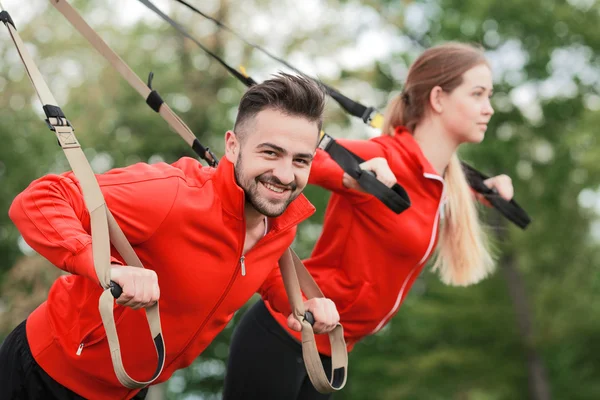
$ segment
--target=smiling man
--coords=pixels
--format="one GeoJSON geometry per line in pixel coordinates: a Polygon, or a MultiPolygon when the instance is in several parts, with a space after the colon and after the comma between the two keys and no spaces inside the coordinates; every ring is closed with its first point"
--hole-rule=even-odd
{"type": "MultiPolygon", "coordinates": [[[[225,134],[225,157],[217,168],[204,167],[194,159],[183,158],[172,164],[140,164],[110,171],[97,177],[108,206],[146,268],[142,269],[125,265],[119,254],[113,252],[111,278],[124,289],[114,311],[125,368],[135,380],[144,380],[152,376],[156,363],[156,354],[151,337],[145,330],[146,320],[142,309],[160,300],[163,335],[167,351],[164,370],[155,383],[166,381],[176,370],[186,367],[200,354],[257,290],[285,315],[290,314],[290,307],[278,272],[278,260],[294,239],[297,225],[313,213],[315,209],[301,193],[306,185],[321,126],[325,95],[317,84],[301,77],[282,74],[249,89],[241,100],[234,130],[225,134]]],[[[122,387],[114,373],[105,333],[98,310],[98,299],[102,291],[93,266],[89,216],[78,181],[71,172],[60,175],[49,175],[35,181],[13,201],[10,216],[28,244],[58,267],[70,273],[58,279],[51,288],[48,299],[11,333],[0,349],[0,386],[6,398],[49,399],[120,399],[143,398],[146,392],[122,387]]],[[[315,332],[328,332],[334,328],[340,317],[329,299],[310,299],[304,306],[315,315],[315,332]]],[[[300,330],[299,322],[290,317],[289,328],[300,330]]]]}

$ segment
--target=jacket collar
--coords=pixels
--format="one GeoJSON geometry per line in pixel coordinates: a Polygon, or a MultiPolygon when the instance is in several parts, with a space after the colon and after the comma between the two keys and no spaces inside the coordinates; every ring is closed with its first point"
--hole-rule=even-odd
{"type": "Polygon", "coordinates": [[[422,152],[421,148],[410,132],[404,126],[400,126],[395,128],[394,138],[408,153],[411,163],[418,167],[422,174],[427,177],[435,176],[443,180],[443,179],[433,167],[422,152]]]}
{"type": "MultiPolygon", "coordinates": [[[[227,213],[239,220],[244,220],[245,193],[241,187],[236,183],[234,165],[224,156],[218,164],[213,180],[215,188],[224,209],[227,213]]],[[[283,214],[278,217],[269,219],[270,230],[282,230],[299,223],[310,216],[315,212],[315,208],[302,193],[298,198],[291,202],[283,214]]]]}

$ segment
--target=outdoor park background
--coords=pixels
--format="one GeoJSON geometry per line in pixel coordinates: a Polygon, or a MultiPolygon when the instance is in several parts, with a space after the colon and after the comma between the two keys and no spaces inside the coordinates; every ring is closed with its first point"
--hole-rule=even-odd
{"type": "MultiPolygon", "coordinates": [[[[430,270],[424,272],[397,315],[383,331],[359,344],[351,354],[348,385],[334,399],[500,400],[509,399],[600,399],[600,142],[598,138],[600,122],[600,3],[595,0],[348,0],[191,0],[192,4],[218,18],[242,34],[355,99],[383,110],[390,97],[401,90],[408,66],[425,47],[450,40],[482,43],[494,68],[496,112],[482,145],[465,147],[460,156],[488,174],[507,173],[513,178],[517,201],[532,215],[533,223],[523,232],[491,211],[484,214],[494,233],[499,254],[497,274],[472,288],[444,287],[430,270]]],[[[63,110],[75,126],[77,135],[96,172],[137,162],[171,161],[193,153],[46,0],[2,0],[63,110]]],[[[151,70],[155,72],[154,86],[204,143],[222,157],[223,133],[233,125],[237,103],[246,88],[192,43],[134,0],[73,1],[73,5],[143,80],[151,70]]],[[[0,28],[0,340],[45,298],[49,285],[61,272],[30,251],[6,215],[13,197],[41,174],[66,171],[67,164],[53,134],[46,128],[38,102],[6,29],[0,28]]],[[[242,64],[259,81],[284,68],[174,1],[157,0],[155,4],[189,29],[200,40],[234,66],[242,64]]],[[[153,399],[219,399],[232,323],[188,370],[181,371],[151,393],[153,399]]],[[[334,137],[366,138],[379,132],[348,116],[330,99],[324,129],[334,137]]],[[[307,257],[319,233],[328,193],[312,186],[305,191],[319,212],[300,227],[295,249],[307,257]]]]}

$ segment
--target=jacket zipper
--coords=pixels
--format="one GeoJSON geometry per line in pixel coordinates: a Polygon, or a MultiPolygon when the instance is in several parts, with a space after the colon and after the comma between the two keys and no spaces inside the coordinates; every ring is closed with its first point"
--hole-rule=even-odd
{"type": "MultiPolygon", "coordinates": [[[[76,353],[77,356],[80,356],[85,346],[90,346],[97,343],[106,338],[106,334],[102,335],[96,339],[87,343],[86,342],[89,336],[104,323],[100,322],[91,329],[85,334],[78,347],[76,353]]],[[[116,325],[123,317],[125,310],[124,310],[115,322],[116,325]]],[[[113,312],[114,314],[114,307],[113,312]]]]}
{"type": "Polygon", "coordinates": [[[399,307],[407,284],[417,269],[423,265],[427,260],[429,255],[433,249],[433,246],[437,233],[438,224],[441,212],[444,205],[444,199],[446,187],[443,178],[437,175],[426,173],[424,173],[424,177],[438,181],[442,183],[443,190],[439,201],[437,209],[429,245],[423,257],[411,270],[405,279],[403,283],[395,303],[391,311],[385,316],[371,333],[374,334],[379,331],[394,314],[399,307]]]}
{"type": "Polygon", "coordinates": [[[241,270],[241,275],[244,276],[246,275],[245,258],[245,256],[241,256],[240,260],[241,270]]]}
{"type": "MultiPolygon", "coordinates": [[[[239,260],[236,264],[236,266],[228,285],[216,304],[212,309],[195,334],[185,347],[170,363],[165,365],[164,368],[166,369],[182,355],[185,354],[188,348],[194,341],[202,331],[208,322],[224,300],[228,294],[236,279],[239,271],[243,268],[243,272],[242,276],[245,275],[245,256],[241,255],[239,260]]],[[[289,227],[274,234],[268,240],[264,241],[259,246],[271,241],[275,238],[288,231],[289,227]]],[[[245,240],[243,238],[240,254],[243,250],[245,240]]],[[[249,251],[253,251],[257,246],[255,246],[249,251]]],[[[245,225],[244,227],[244,236],[245,234],[245,225]]]]}
{"type": "MultiPolygon", "coordinates": [[[[241,274],[242,276],[246,276],[246,271],[245,258],[246,258],[243,254],[240,258],[241,270],[241,274]]],[[[261,239],[263,239],[267,236],[268,232],[268,221],[266,216],[265,219],[265,228],[263,236],[261,239]]]]}

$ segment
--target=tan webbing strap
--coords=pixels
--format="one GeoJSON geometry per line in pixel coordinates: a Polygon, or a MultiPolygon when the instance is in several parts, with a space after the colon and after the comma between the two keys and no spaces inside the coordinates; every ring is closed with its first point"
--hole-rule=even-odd
{"type": "Polygon", "coordinates": [[[328,393],[342,389],[346,383],[348,362],[347,351],[341,324],[329,333],[332,355],[332,371],[330,381],[326,375],[316,345],[313,328],[305,318],[304,302],[301,296],[301,288],[308,299],[325,297],[320,289],[295,252],[290,247],[280,259],[280,268],[285,288],[295,317],[301,324],[302,345],[304,362],[310,379],[317,390],[322,393],[328,393]]]}
{"type": "MultiPolygon", "coordinates": [[[[282,273],[288,296],[296,317],[302,323],[303,351],[305,362],[310,379],[318,390],[325,393],[340,389],[345,385],[347,369],[347,352],[343,336],[343,330],[340,324],[330,335],[330,339],[332,346],[332,379],[329,383],[323,368],[314,340],[314,333],[310,324],[304,320],[304,310],[297,274],[300,270],[300,282],[308,298],[324,296],[306,269],[294,253],[295,259],[290,255],[294,252],[290,249],[282,257],[282,273]],[[289,294],[294,293],[295,301],[289,294]]],[[[111,64],[144,99],[148,100],[152,91],[98,35],[65,0],[50,0],[53,6],[58,9],[73,26],[83,35],[98,52],[108,60],[111,64]]],[[[185,124],[165,103],[161,103],[158,112],[169,124],[190,146],[194,147],[198,142],[196,137],[185,124]]],[[[116,371],[123,371],[119,352],[111,350],[116,371]]],[[[123,257],[127,249],[120,249],[114,242],[114,237],[118,237],[118,233],[110,231],[114,245],[123,257]]],[[[107,330],[113,328],[107,325],[107,330]]],[[[136,265],[133,261],[130,265],[136,265]]]]}
{"type": "MultiPolygon", "coordinates": [[[[50,0],[51,4],[64,15],[64,16],[79,33],[86,38],[89,43],[102,55],[143,98],[147,101],[152,94],[156,95],[160,100],[160,96],[144,83],[131,69],[102,39],[85,21],[81,16],[67,1],[61,0],[50,0]]],[[[169,106],[165,103],[161,99],[155,109],[165,120],[185,141],[189,145],[195,149],[199,144],[198,140],[190,129],[172,110],[169,106]]],[[[215,158],[207,149],[203,157],[209,161],[215,158]]]]}
{"type": "Polygon", "coordinates": [[[115,372],[120,382],[127,388],[136,389],[149,385],[161,374],[165,359],[165,348],[161,328],[158,304],[146,309],[146,315],[157,353],[157,367],[151,379],[143,382],[135,380],[128,376],[123,367],[118,337],[113,313],[114,299],[110,289],[110,240],[129,265],[139,267],[143,267],[139,259],[108,209],[94,174],[77,140],[72,127],[62,112],[34,62],[31,58],[12,23],[4,21],[28,74],[48,117],[48,124],[55,133],[61,147],[71,167],[81,186],[86,206],[90,214],[93,258],[95,271],[101,286],[105,289],[99,300],[99,309],[105,329],[115,372]]]}

